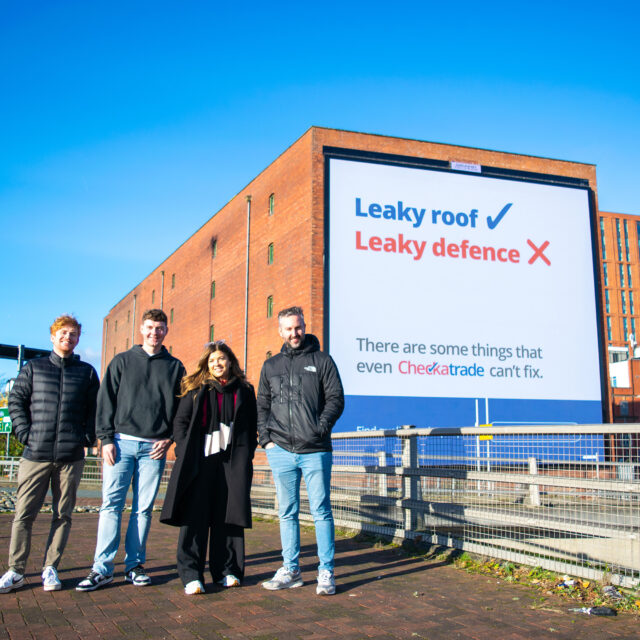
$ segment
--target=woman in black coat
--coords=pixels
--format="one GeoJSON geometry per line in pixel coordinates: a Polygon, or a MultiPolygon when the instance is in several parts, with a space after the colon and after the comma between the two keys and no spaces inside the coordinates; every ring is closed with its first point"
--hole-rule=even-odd
{"type": "Polygon", "coordinates": [[[208,542],[210,571],[214,581],[226,587],[239,586],[244,575],[244,529],[252,527],[250,493],[253,470],[252,461],[257,443],[257,417],[255,391],[246,379],[233,352],[223,341],[208,344],[198,363],[196,371],[182,379],[181,398],[173,426],[176,445],[176,459],[169,483],[160,519],[163,523],[181,527],[178,541],[177,565],[187,596],[204,592],[204,573],[208,542]]]}

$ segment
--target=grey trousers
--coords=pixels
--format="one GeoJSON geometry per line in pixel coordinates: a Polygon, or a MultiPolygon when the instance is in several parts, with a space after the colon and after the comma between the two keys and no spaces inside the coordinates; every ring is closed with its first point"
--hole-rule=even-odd
{"type": "Polygon", "coordinates": [[[22,458],[19,466],[17,495],[14,520],[12,527],[8,567],[20,574],[24,574],[25,568],[31,545],[31,535],[33,523],[43,504],[50,485],[52,496],[52,517],[49,535],[45,549],[44,565],[57,567],[65,548],[71,527],[72,514],[76,500],[76,496],[84,465],[84,459],[70,463],[36,462],[22,458]]]}

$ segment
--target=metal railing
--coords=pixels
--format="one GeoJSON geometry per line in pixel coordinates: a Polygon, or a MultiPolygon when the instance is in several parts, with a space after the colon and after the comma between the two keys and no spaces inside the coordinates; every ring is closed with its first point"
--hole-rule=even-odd
{"type": "MultiPolygon", "coordinates": [[[[636,586],[640,581],[640,425],[614,425],[479,427],[452,429],[414,429],[333,434],[334,462],[332,477],[332,503],[336,525],[370,533],[437,544],[595,580],[606,579],[623,586],[636,586]]],[[[255,513],[277,516],[277,502],[269,465],[255,464],[251,503],[255,513]]],[[[101,483],[100,459],[87,458],[82,483],[101,483]]],[[[0,458],[0,475],[15,481],[18,459],[0,458]]],[[[307,496],[302,488],[301,519],[311,520],[307,496]]],[[[173,463],[167,462],[163,482],[167,482],[173,463]]]]}

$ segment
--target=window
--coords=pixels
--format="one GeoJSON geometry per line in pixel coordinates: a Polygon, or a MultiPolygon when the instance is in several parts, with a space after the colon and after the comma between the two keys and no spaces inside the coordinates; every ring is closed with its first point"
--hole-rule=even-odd
{"type": "Polygon", "coordinates": [[[169,346],[169,353],[172,354],[172,346],[169,346]]]}
{"type": "Polygon", "coordinates": [[[211,282],[211,290],[210,295],[211,299],[214,299],[216,294],[216,284],[215,280],[211,282]]]}
{"type": "Polygon", "coordinates": [[[151,301],[152,306],[154,303],[155,305],[155,290],[152,290],[151,301]]]}
{"type": "Polygon", "coordinates": [[[114,331],[117,332],[118,328],[118,322],[116,319],[115,323],[115,327],[114,331]]]}
{"type": "Polygon", "coordinates": [[[626,317],[623,317],[623,333],[624,331],[623,340],[627,342],[628,336],[628,322],[626,317]]]}
{"type": "Polygon", "coordinates": [[[606,323],[607,321],[607,338],[610,342],[612,339],[612,332],[611,317],[607,315],[606,323]]]}
{"type": "Polygon", "coordinates": [[[610,313],[610,299],[609,290],[605,290],[605,309],[607,313],[610,313]]]}
{"type": "Polygon", "coordinates": [[[115,358],[116,352],[116,347],[114,347],[113,350],[113,355],[115,358]]]}
{"type": "Polygon", "coordinates": [[[209,341],[212,342],[214,341],[214,325],[212,324],[209,329],[209,341]]]}
{"type": "Polygon", "coordinates": [[[634,287],[633,286],[632,282],[631,269],[631,265],[627,265],[627,286],[630,288],[634,287]]]}
{"type": "Polygon", "coordinates": [[[635,319],[633,318],[631,318],[631,331],[635,341],[636,333],[636,326],[635,319]]]}
{"type": "Polygon", "coordinates": [[[273,315],[273,296],[268,296],[267,301],[267,318],[271,318],[273,315]]]}
{"type": "Polygon", "coordinates": [[[265,357],[265,359],[268,359],[272,357],[272,353],[271,351],[267,351],[265,357]]]}
{"type": "Polygon", "coordinates": [[[272,264],[274,259],[274,245],[275,244],[271,243],[268,245],[268,249],[267,264],[272,264]]]}
{"type": "MultiPolygon", "coordinates": [[[[600,233],[601,237],[602,259],[606,261],[606,252],[605,235],[604,220],[601,216],[600,221],[600,233]]],[[[640,240],[640,236],[639,234],[639,238],[640,240]]]]}
{"type": "Polygon", "coordinates": [[[128,311],[127,314],[127,323],[130,323],[130,311],[128,311]]]}
{"type": "Polygon", "coordinates": [[[216,258],[217,254],[217,246],[218,246],[217,242],[217,238],[213,238],[211,241],[211,246],[212,258],[216,258]]]}
{"type": "Polygon", "coordinates": [[[629,262],[630,260],[629,242],[628,237],[628,227],[627,220],[624,220],[623,225],[624,225],[625,247],[626,262],[629,262]]]}
{"type": "Polygon", "coordinates": [[[603,263],[603,264],[604,286],[608,286],[608,268],[607,263],[603,263]]]}
{"type": "Polygon", "coordinates": [[[129,349],[129,340],[127,337],[126,341],[126,345],[125,348],[128,349],[129,349]]]}
{"type": "Polygon", "coordinates": [[[626,314],[627,313],[625,292],[621,290],[621,310],[622,314],[626,314]]]}
{"type": "Polygon", "coordinates": [[[634,301],[633,292],[629,291],[629,300],[630,314],[633,315],[635,314],[634,307],[634,301]]]}
{"type": "Polygon", "coordinates": [[[620,264],[617,266],[619,267],[620,287],[623,288],[625,287],[625,282],[623,266],[624,265],[620,264]]]}
{"type": "Polygon", "coordinates": [[[175,282],[176,278],[175,277],[175,273],[172,274],[171,283],[171,288],[174,289],[175,287],[175,282]]]}
{"type": "Polygon", "coordinates": [[[616,218],[616,234],[617,240],[618,254],[618,258],[621,262],[622,260],[622,248],[621,239],[620,224],[620,220],[616,218]]]}
{"type": "Polygon", "coordinates": [[[175,309],[171,308],[170,313],[170,323],[173,323],[174,321],[174,310],[175,309]]]}
{"type": "Polygon", "coordinates": [[[275,198],[273,192],[269,197],[269,202],[268,207],[269,215],[273,215],[274,211],[274,204],[275,198]]]}

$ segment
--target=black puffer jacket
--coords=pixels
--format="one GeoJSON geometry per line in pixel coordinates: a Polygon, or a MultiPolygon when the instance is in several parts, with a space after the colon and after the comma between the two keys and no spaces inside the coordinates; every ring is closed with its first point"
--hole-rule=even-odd
{"type": "Polygon", "coordinates": [[[257,396],[259,443],[263,447],[271,441],[292,453],[309,453],[321,451],[331,451],[331,430],[344,409],[344,396],[342,384],[335,364],[330,356],[321,351],[318,338],[308,333],[300,348],[292,350],[286,342],[279,353],[265,362],[262,369],[257,396]]]}
{"type": "Polygon", "coordinates": [[[52,352],[48,358],[35,359],[26,363],[19,373],[9,397],[8,404],[14,434],[25,447],[23,457],[32,461],[73,462],[84,458],[84,447],[92,446],[95,441],[95,424],[96,398],[99,386],[98,376],[94,368],[87,363],[68,358],[64,359],[52,352]]]}

